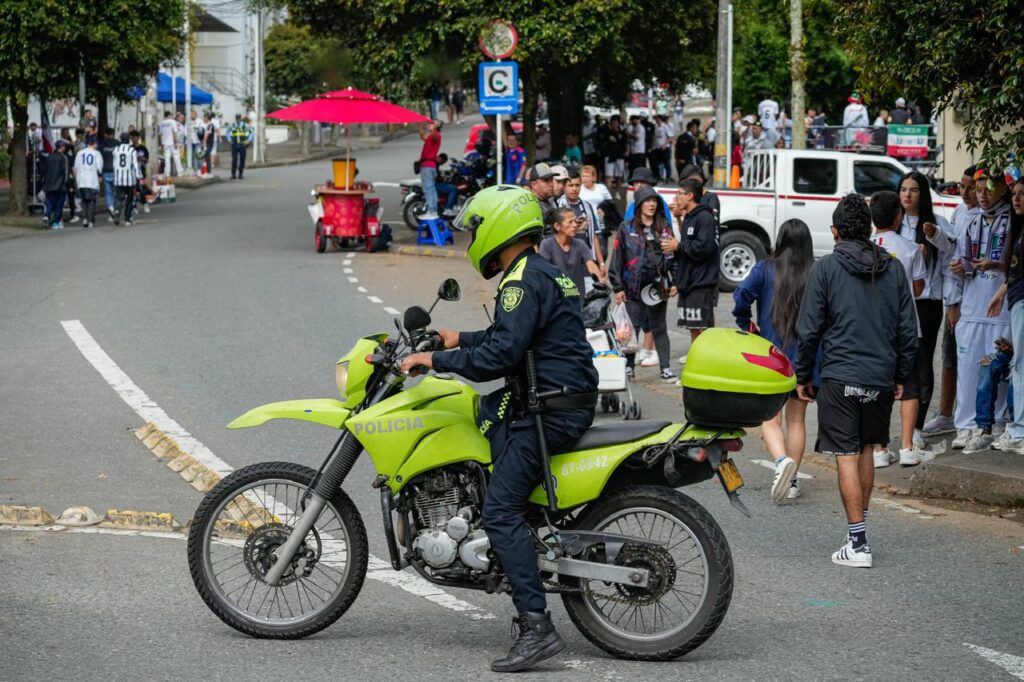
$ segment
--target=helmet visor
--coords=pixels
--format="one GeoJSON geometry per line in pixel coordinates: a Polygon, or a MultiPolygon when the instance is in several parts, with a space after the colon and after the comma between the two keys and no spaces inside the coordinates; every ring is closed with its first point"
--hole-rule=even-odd
{"type": "Polygon", "coordinates": [[[478,214],[468,212],[469,206],[473,202],[469,201],[465,203],[456,216],[451,222],[451,226],[455,229],[460,231],[469,232],[471,236],[469,245],[471,246],[475,240],[477,231],[483,220],[478,214]]]}

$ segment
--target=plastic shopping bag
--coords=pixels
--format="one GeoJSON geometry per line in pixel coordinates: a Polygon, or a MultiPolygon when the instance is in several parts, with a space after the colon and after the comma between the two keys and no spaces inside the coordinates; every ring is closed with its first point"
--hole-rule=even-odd
{"type": "Polygon", "coordinates": [[[612,321],[614,325],[616,337],[624,353],[634,353],[638,348],[638,342],[634,327],[626,308],[626,304],[616,304],[612,310],[611,315],[612,321]]]}

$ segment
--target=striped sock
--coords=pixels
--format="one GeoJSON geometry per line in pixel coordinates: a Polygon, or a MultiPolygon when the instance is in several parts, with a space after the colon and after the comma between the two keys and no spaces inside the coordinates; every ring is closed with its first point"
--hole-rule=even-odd
{"type": "Polygon", "coordinates": [[[862,547],[866,544],[866,525],[864,521],[849,524],[849,528],[848,533],[854,549],[858,549],[862,547]]]}
{"type": "Polygon", "coordinates": [[[868,513],[868,509],[864,509],[863,512],[863,517],[865,524],[867,519],[868,513]]]}

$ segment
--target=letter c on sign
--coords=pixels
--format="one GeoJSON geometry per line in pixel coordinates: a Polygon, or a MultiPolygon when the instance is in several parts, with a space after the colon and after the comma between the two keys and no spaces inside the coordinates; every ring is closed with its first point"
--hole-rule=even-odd
{"type": "Polygon", "coordinates": [[[509,87],[508,81],[509,73],[502,69],[493,69],[488,74],[488,87],[491,92],[500,95],[508,91],[509,87]]]}

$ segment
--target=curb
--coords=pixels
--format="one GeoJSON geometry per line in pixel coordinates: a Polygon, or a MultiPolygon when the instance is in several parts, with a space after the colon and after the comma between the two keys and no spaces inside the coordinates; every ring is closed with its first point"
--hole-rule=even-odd
{"type": "Polygon", "coordinates": [[[406,255],[447,258],[464,258],[464,252],[452,249],[448,247],[433,247],[402,245],[396,245],[392,244],[388,251],[389,253],[406,255]]]}
{"type": "Polygon", "coordinates": [[[1013,507],[1024,507],[1024,478],[1009,474],[980,470],[959,465],[953,462],[932,461],[924,464],[911,476],[908,493],[918,496],[971,501],[987,505],[1013,507]]]}
{"type": "Polygon", "coordinates": [[[218,474],[199,462],[180,447],[178,443],[164,433],[152,422],[148,422],[135,431],[135,436],[158,458],[168,460],[166,466],[178,474],[196,490],[203,493],[208,492],[222,480],[218,474]]]}

